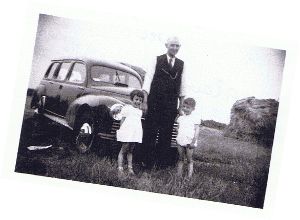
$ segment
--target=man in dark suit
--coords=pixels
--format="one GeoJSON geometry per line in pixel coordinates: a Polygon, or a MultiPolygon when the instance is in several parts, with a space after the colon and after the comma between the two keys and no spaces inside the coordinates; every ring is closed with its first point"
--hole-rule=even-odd
{"type": "Polygon", "coordinates": [[[171,143],[173,125],[178,112],[178,100],[179,102],[179,109],[181,108],[183,99],[185,95],[185,79],[184,62],[174,56],[179,52],[181,45],[177,37],[170,37],[167,41],[165,45],[167,49],[167,53],[157,57],[152,63],[145,77],[143,89],[145,95],[144,104],[144,108],[146,112],[144,127],[143,142],[144,146],[142,147],[143,155],[142,155],[145,164],[151,166],[155,164],[160,167],[170,166],[175,164],[177,155],[177,149],[170,147],[171,143]],[[156,144],[156,134],[159,133],[158,140],[156,144]]]}

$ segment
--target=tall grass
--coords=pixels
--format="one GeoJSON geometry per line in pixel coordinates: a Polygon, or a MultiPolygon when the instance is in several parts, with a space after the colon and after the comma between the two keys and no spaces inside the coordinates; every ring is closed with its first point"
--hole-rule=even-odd
{"type": "Polygon", "coordinates": [[[30,173],[44,176],[103,185],[113,186],[156,193],[165,194],[196,199],[212,201],[259,208],[263,208],[264,198],[267,182],[270,159],[271,153],[271,149],[247,142],[240,141],[229,137],[223,137],[220,131],[206,128],[202,129],[199,139],[199,145],[195,150],[194,158],[195,162],[194,169],[194,174],[192,179],[180,178],[176,177],[176,167],[171,167],[164,169],[158,169],[155,167],[150,170],[145,170],[141,165],[134,163],[135,176],[120,180],[117,175],[117,160],[118,147],[106,143],[108,150],[94,151],[87,155],[83,155],[77,154],[74,150],[59,134],[65,134],[65,130],[61,130],[49,122],[47,131],[40,141],[35,137],[36,144],[47,145],[52,143],[53,147],[46,150],[33,152],[26,151],[27,146],[33,144],[31,132],[33,125],[33,121],[27,120],[22,129],[20,144],[16,166],[16,172],[30,173]]]}
{"type": "Polygon", "coordinates": [[[136,163],[134,167],[136,176],[120,180],[117,175],[117,165],[116,158],[104,157],[100,157],[94,153],[87,155],[81,155],[75,154],[62,159],[44,161],[47,168],[46,176],[98,184],[125,188],[150,192],[211,201],[261,208],[263,207],[264,196],[266,187],[268,173],[270,154],[270,150],[245,142],[243,142],[204,132],[200,136],[199,146],[195,152],[195,170],[192,179],[180,178],[176,177],[176,167],[171,167],[164,169],[158,169],[155,167],[150,170],[144,170],[136,163]]]}

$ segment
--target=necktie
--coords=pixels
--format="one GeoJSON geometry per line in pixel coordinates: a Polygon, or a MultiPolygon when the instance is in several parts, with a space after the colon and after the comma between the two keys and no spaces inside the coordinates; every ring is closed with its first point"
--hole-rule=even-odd
{"type": "Polygon", "coordinates": [[[172,65],[172,58],[170,58],[169,61],[169,68],[170,72],[173,66],[172,65]]]}

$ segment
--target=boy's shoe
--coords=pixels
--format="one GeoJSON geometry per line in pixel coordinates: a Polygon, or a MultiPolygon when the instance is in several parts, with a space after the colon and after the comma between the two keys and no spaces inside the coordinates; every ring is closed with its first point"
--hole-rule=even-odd
{"type": "Polygon", "coordinates": [[[122,180],[125,179],[125,175],[123,169],[123,167],[118,167],[118,178],[122,180]]]}

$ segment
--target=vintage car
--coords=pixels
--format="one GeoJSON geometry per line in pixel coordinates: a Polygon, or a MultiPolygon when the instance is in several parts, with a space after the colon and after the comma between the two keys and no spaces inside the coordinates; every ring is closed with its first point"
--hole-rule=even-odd
{"type": "MultiPolygon", "coordinates": [[[[102,139],[116,140],[116,131],[119,127],[120,117],[120,112],[123,105],[131,103],[130,96],[130,92],[135,89],[141,89],[143,81],[141,75],[127,65],[121,63],[83,58],[80,59],[56,59],[52,61],[40,83],[35,90],[32,99],[31,108],[36,109],[36,113],[67,127],[72,130],[74,143],[78,150],[82,153],[87,152],[93,144],[95,137],[98,136],[102,139]]],[[[173,143],[176,134],[174,129],[173,143]]]]}

